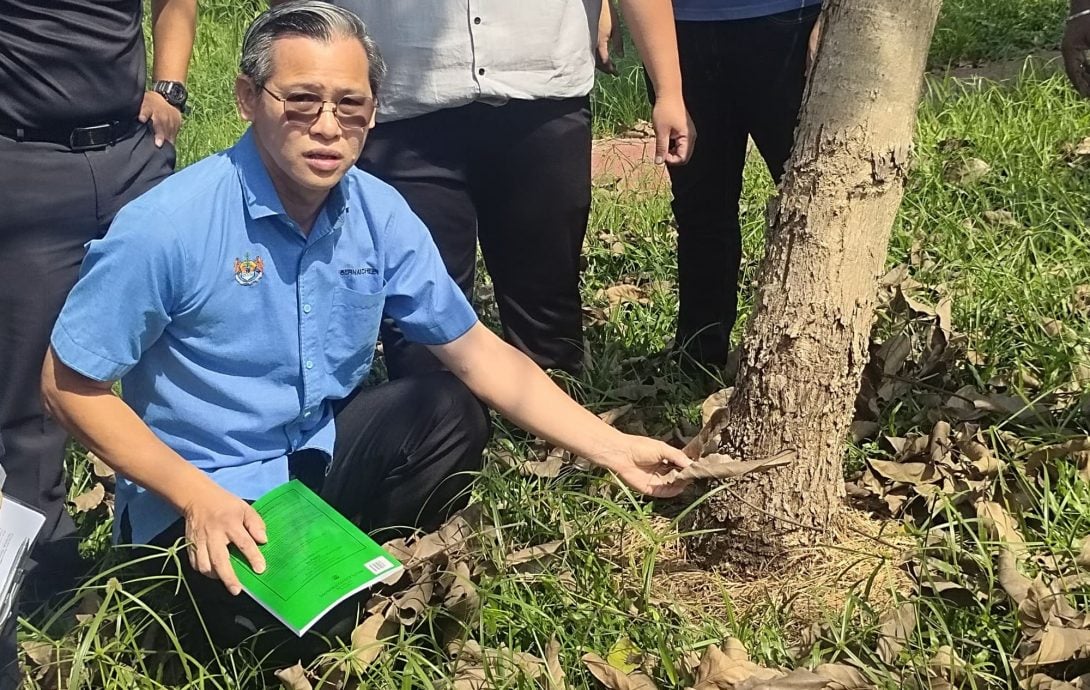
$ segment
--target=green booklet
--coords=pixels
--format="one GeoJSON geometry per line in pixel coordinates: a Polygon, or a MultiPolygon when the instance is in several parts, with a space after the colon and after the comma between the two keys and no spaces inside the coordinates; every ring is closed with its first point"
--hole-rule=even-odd
{"type": "Polygon", "coordinates": [[[293,480],[268,492],[252,505],[265,521],[268,541],[259,547],[266,560],[266,571],[259,575],[253,571],[244,556],[232,548],[233,567],[245,591],[300,637],[333,607],[352,595],[402,570],[402,565],[368,536],[299,481],[293,480]]]}

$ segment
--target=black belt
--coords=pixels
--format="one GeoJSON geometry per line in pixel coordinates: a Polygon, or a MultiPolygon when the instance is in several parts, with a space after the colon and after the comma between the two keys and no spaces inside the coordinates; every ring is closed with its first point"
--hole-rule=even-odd
{"type": "Polygon", "coordinates": [[[4,122],[0,122],[0,135],[14,139],[18,141],[55,143],[66,147],[75,152],[106,148],[134,132],[140,124],[137,119],[126,121],[117,121],[70,129],[41,129],[20,127],[4,122]]]}

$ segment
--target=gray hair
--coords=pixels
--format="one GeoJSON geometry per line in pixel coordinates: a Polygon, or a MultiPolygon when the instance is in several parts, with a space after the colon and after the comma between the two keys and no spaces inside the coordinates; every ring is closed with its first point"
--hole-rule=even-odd
{"type": "Polygon", "coordinates": [[[372,92],[377,97],[380,84],[387,71],[377,44],[369,34],[363,21],[352,12],[327,2],[316,0],[292,0],[269,9],[258,16],[247,30],[243,40],[240,64],[241,72],[247,76],[259,87],[263,86],[272,75],[272,47],[275,39],[286,36],[302,36],[328,43],[336,38],[356,38],[364,48],[369,64],[368,78],[372,92]]]}

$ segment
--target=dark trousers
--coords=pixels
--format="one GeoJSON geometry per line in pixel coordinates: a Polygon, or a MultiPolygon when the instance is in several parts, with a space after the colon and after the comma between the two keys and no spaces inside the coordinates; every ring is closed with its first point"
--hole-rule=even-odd
{"type": "MultiPolygon", "coordinates": [[[[473,473],[481,468],[482,453],[491,429],[487,410],[455,376],[448,372],[434,372],[360,390],[335,411],[337,438],[329,474],[324,474],[325,463],[315,451],[304,451],[290,456],[291,473],[321,495],[326,501],[381,542],[406,533],[411,527],[434,531],[451,513],[465,505],[473,473]]],[[[181,559],[183,574],[217,646],[234,646],[256,631],[270,631],[257,642],[267,652],[278,646],[284,662],[292,665],[301,656],[320,651],[320,639],[310,635],[301,642],[247,595],[230,596],[220,581],[207,578],[194,571],[183,554],[181,559]]],[[[180,520],[153,541],[156,546],[169,546],[184,535],[184,525],[180,520]]],[[[354,614],[355,601],[327,615],[314,630],[325,633],[340,620],[339,611],[354,614]]],[[[127,537],[123,521],[122,539],[127,537]]]]}
{"type": "Polygon", "coordinates": [[[78,570],[75,528],[65,509],[63,462],[66,432],[43,414],[39,393],[40,372],[54,321],[78,273],[87,242],[102,236],[119,208],[166,177],[174,167],[175,153],[171,144],[157,149],[149,127],[137,126],[132,135],[104,149],[77,153],[57,144],[15,141],[0,135],[0,325],[0,464],[8,474],[2,490],[45,513],[47,519],[32,557],[34,562],[24,582],[45,597],[58,587],[67,587],[78,570]]]}
{"type": "MultiPolygon", "coordinates": [[[[543,367],[578,372],[582,362],[582,318],[579,291],[580,257],[590,206],[590,119],[588,98],[556,100],[512,101],[500,107],[476,103],[399,121],[378,124],[367,141],[359,165],[395,187],[430,230],[449,272],[468,297],[473,290],[477,240],[493,283],[505,338],[543,367]]],[[[438,363],[423,347],[410,345],[387,323],[381,336],[391,378],[439,367],[438,363]]]]}
{"type": "Polygon", "coordinates": [[[679,309],[676,344],[699,363],[715,366],[725,363],[730,347],[730,334],[737,316],[738,282],[742,251],[739,209],[748,138],[752,138],[778,184],[790,155],[805,85],[805,59],[809,35],[820,9],[815,7],[749,20],[676,23],[685,102],[699,137],[688,165],[669,168],[673,194],[673,208],[678,227],[678,273],[679,309]]]}

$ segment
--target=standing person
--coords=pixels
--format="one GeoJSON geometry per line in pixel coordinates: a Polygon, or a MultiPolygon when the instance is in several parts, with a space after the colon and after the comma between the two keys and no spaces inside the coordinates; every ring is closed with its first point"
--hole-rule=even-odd
{"type": "MultiPolygon", "coordinates": [[[[361,16],[383,50],[390,71],[379,107],[378,125],[359,164],[396,188],[429,228],[450,274],[468,296],[473,288],[478,238],[494,287],[505,338],[542,367],[578,372],[582,363],[582,317],[579,290],[580,257],[590,206],[591,121],[588,96],[593,86],[601,0],[398,0],[336,0],[361,16]]],[[[660,96],[653,115],[659,163],[679,164],[687,160],[694,138],[685,113],[669,0],[621,0],[630,30],[660,96]]],[[[438,363],[422,348],[410,347],[388,322],[382,333],[391,378],[436,367],[438,363]]]]}
{"type": "MultiPolygon", "coordinates": [[[[141,0],[0,0],[0,210],[0,273],[5,284],[0,293],[0,464],[7,473],[4,492],[45,513],[47,520],[32,557],[36,564],[26,580],[44,594],[66,585],[77,566],[75,530],[66,510],[63,476],[64,430],[42,413],[38,380],[54,321],[78,273],[86,242],[102,236],[119,207],[170,174],[175,162],[173,142],[180,125],[186,98],[185,82],[195,29],[197,0],[153,0],[154,78],[148,90],[141,0]]],[[[14,627],[9,625],[1,663],[9,676],[0,685],[18,676],[14,656],[14,627]]]]}
{"type": "Polygon", "coordinates": [[[674,212],[678,228],[678,268],[679,310],[676,347],[684,362],[712,369],[725,365],[730,347],[730,335],[737,316],[737,296],[742,247],[739,207],[748,140],[751,136],[778,185],[790,153],[805,86],[809,57],[816,48],[821,0],[673,0],[685,100],[696,129],[702,133],[700,146],[686,166],[670,168],[674,212]]]}
{"type": "Polygon", "coordinates": [[[1090,0],[1071,0],[1062,43],[1062,54],[1066,73],[1073,85],[1082,96],[1090,98],[1090,0]]]}

